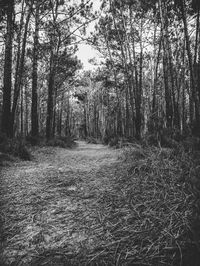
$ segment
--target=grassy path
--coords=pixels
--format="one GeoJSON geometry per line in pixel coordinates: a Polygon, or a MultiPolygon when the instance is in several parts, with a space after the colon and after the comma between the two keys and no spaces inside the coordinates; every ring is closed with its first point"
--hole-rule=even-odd
{"type": "Polygon", "coordinates": [[[2,265],[66,265],[66,253],[70,257],[72,254],[77,253],[82,249],[90,249],[95,246],[98,240],[93,232],[95,230],[95,220],[101,219],[96,203],[100,194],[112,187],[111,180],[111,176],[115,174],[113,164],[117,163],[118,151],[110,149],[100,144],[96,145],[83,142],[78,142],[78,146],[72,150],[48,147],[38,148],[33,151],[34,160],[30,162],[21,162],[15,163],[10,167],[6,167],[1,170],[0,183],[1,188],[0,199],[1,250],[1,261],[2,265]]]}
{"type": "Polygon", "coordinates": [[[191,182],[191,175],[194,171],[190,156],[182,152],[177,154],[173,149],[161,149],[153,147],[144,147],[136,145],[121,151],[110,149],[102,145],[87,144],[83,142],[79,142],[77,147],[71,150],[49,147],[37,148],[33,150],[34,159],[30,162],[15,162],[9,167],[4,167],[0,172],[0,247],[1,251],[0,266],[92,266],[145,266],[199,266],[200,257],[199,246],[199,212],[193,208],[197,206],[196,193],[191,182]]]}

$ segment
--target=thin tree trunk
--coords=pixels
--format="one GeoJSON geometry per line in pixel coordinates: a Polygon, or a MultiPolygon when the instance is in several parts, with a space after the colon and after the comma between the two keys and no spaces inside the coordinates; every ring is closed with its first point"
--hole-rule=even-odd
{"type": "Polygon", "coordinates": [[[12,53],[13,33],[13,21],[14,5],[14,1],[10,1],[10,3],[6,10],[7,20],[7,28],[5,46],[5,55],[4,72],[3,83],[4,81],[3,94],[3,101],[2,120],[2,133],[5,133],[9,138],[11,135],[11,99],[12,79],[12,53]]]}
{"type": "Polygon", "coordinates": [[[141,138],[141,129],[142,117],[141,108],[142,92],[142,88],[143,70],[143,52],[142,41],[142,37],[143,23],[141,18],[141,26],[140,31],[141,29],[140,36],[140,56],[139,73],[139,83],[138,90],[136,92],[136,100],[137,98],[136,105],[136,121],[135,119],[136,127],[136,138],[139,139],[141,138]]]}
{"type": "Polygon", "coordinates": [[[21,92],[21,108],[20,112],[21,116],[21,131],[20,129],[21,133],[20,131],[21,134],[20,134],[23,139],[24,135],[24,92],[22,87],[21,92]]]}
{"type": "Polygon", "coordinates": [[[32,80],[32,96],[31,115],[31,133],[32,137],[37,137],[39,133],[38,116],[38,92],[37,94],[38,86],[38,47],[39,41],[38,43],[39,33],[39,5],[36,1],[35,25],[34,43],[33,52],[33,61],[32,80]]]}
{"type": "Polygon", "coordinates": [[[155,63],[154,69],[154,73],[153,90],[153,97],[152,108],[152,112],[153,114],[157,114],[158,116],[158,104],[156,96],[157,94],[157,86],[158,72],[158,68],[160,60],[161,48],[162,41],[162,37],[161,36],[159,43],[159,45],[157,57],[157,58],[153,60],[157,61],[155,63]]]}
{"type": "Polygon", "coordinates": [[[29,121],[28,117],[29,119],[28,104],[28,84],[26,81],[25,88],[25,131],[24,129],[25,133],[25,136],[27,136],[29,132],[29,121]]]}
{"type": "Polygon", "coordinates": [[[196,26],[196,35],[195,44],[194,59],[194,66],[197,62],[197,58],[199,43],[199,38],[200,22],[200,10],[198,5],[197,17],[196,26]]]}
{"type": "Polygon", "coordinates": [[[53,136],[53,102],[54,84],[55,68],[54,63],[54,55],[53,50],[51,51],[50,66],[49,78],[48,89],[48,95],[47,110],[46,127],[46,136],[47,140],[50,140],[53,136]]]}
{"type": "MultiPolygon", "coordinates": [[[[197,92],[195,84],[194,72],[192,56],[190,42],[188,30],[188,26],[186,17],[186,13],[185,8],[186,10],[185,2],[184,0],[182,1],[180,1],[181,12],[182,14],[182,18],[184,26],[185,39],[186,43],[186,47],[188,58],[189,68],[190,74],[190,78],[192,97],[192,101],[194,102],[195,108],[195,118],[194,118],[195,122],[195,123],[199,124],[200,122],[199,98],[197,96],[197,92]]],[[[193,123],[194,121],[190,121],[193,123]]]]}

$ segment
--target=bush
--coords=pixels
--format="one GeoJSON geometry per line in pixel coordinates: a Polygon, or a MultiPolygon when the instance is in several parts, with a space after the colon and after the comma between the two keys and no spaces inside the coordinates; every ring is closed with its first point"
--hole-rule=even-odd
{"type": "Polygon", "coordinates": [[[0,145],[6,142],[7,142],[8,139],[5,134],[0,134],[0,145]]]}
{"type": "Polygon", "coordinates": [[[147,134],[142,141],[142,144],[145,146],[149,146],[147,145],[154,146],[158,147],[160,143],[159,142],[158,136],[154,133],[150,134],[147,134]]]}
{"type": "Polygon", "coordinates": [[[96,139],[93,137],[89,137],[86,139],[87,143],[96,144],[98,143],[97,139],[96,139]]]}
{"type": "Polygon", "coordinates": [[[27,148],[25,144],[25,142],[20,139],[9,139],[1,136],[0,145],[0,151],[3,153],[13,155],[20,158],[24,160],[31,160],[31,155],[27,148]]]}
{"type": "Polygon", "coordinates": [[[47,146],[59,147],[64,148],[71,148],[75,146],[76,145],[75,141],[68,137],[62,136],[58,137],[56,137],[47,141],[47,146]]]}
{"type": "Polygon", "coordinates": [[[39,137],[29,135],[29,136],[26,137],[26,141],[32,145],[33,146],[40,144],[41,141],[39,137]]]}
{"type": "MultiPolygon", "coordinates": [[[[125,174],[116,174],[115,187],[116,192],[113,191],[107,198],[103,194],[102,200],[104,204],[103,209],[113,210],[108,214],[103,214],[111,221],[113,212],[116,215],[117,210],[121,216],[117,226],[117,230],[112,230],[112,236],[115,241],[127,235],[126,242],[130,243],[126,248],[122,247],[124,254],[128,254],[128,248],[134,244],[134,248],[139,250],[143,247],[145,256],[141,256],[148,265],[161,265],[162,263],[168,265],[179,265],[180,261],[184,265],[199,265],[199,251],[198,253],[200,236],[199,224],[200,218],[199,210],[200,204],[199,200],[200,194],[200,182],[199,178],[200,168],[200,152],[191,152],[187,153],[180,144],[179,149],[148,147],[135,147],[124,150],[122,155],[125,163],[123,167],[128,172],[125,174]],[[174,251],[173,255],[164,248],[170,246],[174,251]],[[151,261],[154,255],[155,250],[159,251],[154,261],[151,261]],[[178,250],[175,245],[179,245],[181,252],[181,258],[178,250]],[[140,232],[137,236],[137,241],[135,241],[135,232],[140,232]],[[176,235],[176,242],[174,242],[174,235],[176,235]],[[168,232],[173,232],[173,234],[168,234],[168,232]],[[159,261],[159,255],[162,261],[159,261]],[[196,242],[196,246],[192,243],[196,242]],[[113,211],[114,207],[116,211],[113,211]]],[[[134,263],[137,258],[133,256],[134,263]]],[[[144,264],[140,261],[137,265],[144,264]]],[[[120,172],[120,168],[116,173],[120,172]]],[[[122,249],[120,254],[123,254],[122,249]]]]}
{"type": "Polygon", "coordinates": [[[108,135],[106,135],[102,138],[102,142],[104,145],[108,145],[110,138],[109,139],[108,135]]]}
{"type": "Polygon", "coordinates": [[[112,140],[109,141],[109,146],[112,147],[118,147],[119,140],[118,137],[114,137],[110,139],[112,140]]]}
{"type": "Polygon", "coordinates": [[[8,165],[7,164],[7,162],[12,162],[13,160],[13,158],[9,155],[4,153],[0,153],[0,166],[8,165]]]}
{"type": "Polygon", "coordinates": [[[20,158],[24,160],[31,160],[31,155],[26,146],[24,143],[19,142],[17,146],[15,147],[17,148],[14,155],[15,155],[20,158]]]}

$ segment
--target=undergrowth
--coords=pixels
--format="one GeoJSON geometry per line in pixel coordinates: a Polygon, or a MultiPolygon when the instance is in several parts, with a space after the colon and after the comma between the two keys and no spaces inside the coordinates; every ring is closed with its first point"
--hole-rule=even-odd
{"type": "MultiPolygon", "coordinates": [[[[52,245],[52,249],[37,250],[37,255],[33,256],[29,265],[70,265],[85,265],[96,266],[107,265],[130,266],[134,265],[141,266],[145,265],[152,266],[199,266],[200,256],[200,212],[200,155],[198,151],[188,150],[182,145],[178,145],[175,149],[144,146],[137,143],[123,149],[120,158],[120,163],[112,165],[109,171],[100,169],[95,178],[101,179],[103,175],[108,174],[112,185],[102,190],[100,188],[86,203],[88,215],[84,216],[84,209],[74,215],[74,222],[81,218],[80,226],[87,230],[88,237],[77,247],[76,251],[71,249],[66,236],[66,240],[62,246],[52,245]]],[[[63,220],[63,226],[67,226],[68,222],[67,218],[63,220]]],[[[43,240],[36,240],[40,245],[43,240]]],[[[27,265],[20,262],[18,265],[27,265]]],[[[64,198],[68,199],[67,193],[64,198]]]]}
{"type": "MultiPolygon", "coordinates": [[[[104,235],[98,235],[102,242],[87,256],[91,259],[86,259],[86,265],[150,265],[154,266],[167,265],[198,266],[200,259],[200,230],[199,226],[200,222],[200,204],[199,200],[200,196],[200,158],[199,153],[191,152],[185,152],[184,147],[180,147],[176,149],[149,147],[144,148],[137,144],[134,146],[126,148],[122,154],[123,164],[117,166],[112,190],[105,191],[99,198],[98,204],[99,216],[99,222],[104,229],[104,235]]],[[[73,265],[77,265],[75,260],[73,265]]]]}
{"type": "Polygon", "coordinates": [[[198,266],[200,259],[200,230],[199,226],[200,222],[200,204],[199,200],[200,196],[200,157],[198,153],[186,153],[182,147],[178,150],[168,149],[161,149],[149,147],[143,148],[139,145],[125,149],[122,156],[123,162],[122,166],[116,168],[115,185],[111,191],[105,191],[99,200],[99,210],[101,208],[102,226],[104,226],[105,236],[100,236],[105,241],[93,252],[89,265],[164,265],[198,266]]]}
{"type": "Polygon", "coordinates": [[[84,265],[96,266],[107,265],[130,266],[134,265],[141,266],[145,265],[154,266],[159,266],[163,265],[170,266],[198,266],[200,259],[200,230],[199,226],[200,222],[200,215],[199,211],[200,207],[200,181],[199,177],[200,159],[199,153],[185,151],[184,147],[180,147],[176,149],[149,147],[143,147],[138,144],[136,144],[131,147],[124,148],[120,158],[123,163],[115,165],[115,174],[110,177],[113,186],[101,192],[96,199],[96,212],[93,213],[93,228],[90,233],[96,241],[94,246],[89,249],[87,245],[83,243],[77,252],[70,252],[64,249],[54,250],[42,253],[31,265],[48,265],[49,261],[53,262],[58,259],[53,265],[84,265]]]}
{"type": "Polygon", "coordinates": [[[86,140],[87,143],[92,144],[99,144],[103,142],[99,139],[94,137],[87,137],[86,140]]]}
{"type": "Polygon", "coordinates": [[[18,138],[14,139],[10,139],[4,136],[1,136],[0,139],[0,153],[2,153],[1,159],[0,159],[1,161],[5,160],[9,160],[12,158],[8,155],[18,157],[23,160],[31,160],[31,154],[27,147],[26,142],[18,138]]]}
{"type": "Polygon", "coordinates": [[[1,134],[0,137],[0,165],[2,165],[7,161],[12,161],[12,156],[17,157],[23,160],[30,160],[32,159],[30,146],[49,146],[65,148],[72,148],[76,146],[76,145],[75,141],[71,138],[62,136],[53,138],[53,139],[46,141],[45,138],[41,137],[37,137],[27,136],[26,139],[19,138],[15,138],[11,139],[6,137],[6,136],[1,134]]]}
{"type": "Polygon", "coordinates": [[[48,146],[58,147],[65,148],[72,148],[76,146],[76,142],[71,138],[62,136],[59,136],[47,141],[46,144],[48,146]]]}

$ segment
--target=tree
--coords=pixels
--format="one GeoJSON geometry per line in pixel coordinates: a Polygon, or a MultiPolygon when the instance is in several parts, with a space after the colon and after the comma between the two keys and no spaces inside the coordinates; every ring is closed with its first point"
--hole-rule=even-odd
{"type": "MultiPolygon", "coordinates": [[[[11,117],[11,135],[14,136],[14,130],[15,118],[18,100],[20,93],[20,92],[22,85],[24,69],[25,64],[25,60],[26,46],[27,42],[28,28],[31,16],[32,11],[32,7],[33,3],[31,1],[30,6],[28,3],[26,7],[28,9],[25,23],[24,28],[24,32],[22,42],[22,47],[20,46],[21,38],[21,33],[20,31],[18,42],[18,48],[17,61],[16,68],[15,81],[14,91],[12,108],[11,117]]],[[[23,12],[25,12],[25,10],[22,10],[22,22],[23,20],[23,12]]],[[[22,28],[22,26],[20,29],[21,32],[22,28]]]]}
{"type": "Polygon", "coordinates": [[[31,115],[31,133],[32,137],[38,137],[39,132],[38,115],[38,92],[37,94],[38,88],[38,62],[39,42],[39,22],[40,4],[37,2],[35,2],[35,29],[34,36],[33,55],[33,61],[32,80],[32,96],[31,115]]]}
{"type": "Polygon", "coordinates": [[[9,138],[11,135],[11,100],[12,80],[12,54],[13,34],[13,27],[14,17],[13,19],[14,13],[14,0],[9,0],[9,1],[6,6],[5,4],[5,9],[7,20],[6,18],[7,27],[6,31],[5,52],[4,73],[3,84],[4,82],[3,93],[3,101],[2,120],[2,133],[5,133],[9,138]]]}

